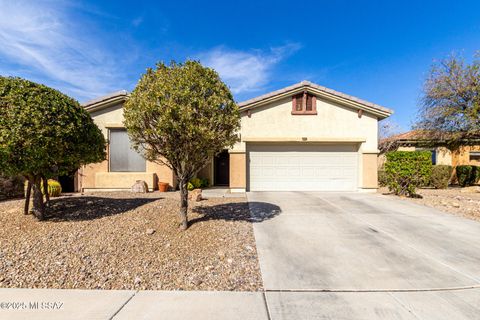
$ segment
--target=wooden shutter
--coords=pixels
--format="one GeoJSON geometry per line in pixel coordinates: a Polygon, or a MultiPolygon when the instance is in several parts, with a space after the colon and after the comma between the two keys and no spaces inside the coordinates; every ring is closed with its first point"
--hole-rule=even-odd
{"type": "Polygon", "coordinates": [[[313,99],[312,95],[308,94],[307,93],[306,104],[306,111],[313,111],[313,99]]]}

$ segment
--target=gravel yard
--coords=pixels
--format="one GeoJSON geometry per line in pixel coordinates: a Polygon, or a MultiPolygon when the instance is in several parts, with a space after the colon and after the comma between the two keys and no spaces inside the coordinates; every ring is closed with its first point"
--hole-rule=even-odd
{"type": "Polygon", "coordinates": [[[250,216],[245,198],[215,198],[190,204],[189,218],[192,224],[186,232],[179,231],[177,217],[179,196],[178,192],[138,194],[127,192],[113,192],[69,196],[51,200],[50,219],[42,222],[36,221],[32,215],[23,215],[23,200],[0,201],[0,287],[33,288],[135,289],[170,290],[220,290],[253,291],[261,289],[262,285],[250,216]]]}
{"type": "MultiPolygon", "coordinates": [[[[453,187],[448,189],[419,189],[418,192],[423,198],[410,198],[402,197],[400,198],[406,201],[412,201],[419,204],[436,208],[443,211],[468,218],[475,220],[480,221],[480,193],[475,191],[480,187],[471,187],[462,189],[457,187],[453,187]]],[[[378,191],[385,194],[388,194],[388,188],[382,188],[378,191]]]]}

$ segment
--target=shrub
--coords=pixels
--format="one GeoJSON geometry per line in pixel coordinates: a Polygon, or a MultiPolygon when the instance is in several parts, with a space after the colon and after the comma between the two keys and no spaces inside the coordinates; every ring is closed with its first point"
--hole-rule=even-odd
{"type": "Polygon", "coordinates": [[[394,151],[386,154],[387,160],[385,164],[386,182],[390,191],[397,195],[405,195],[411,197],[416,196],[416,189],[420,186],[426,185],[430,179],[432,167],[431,160],[431,152],[427,151],[394,151]]]}
{"type": "Polygon", "coordinates": [[[431,177],[430,181],[432,186],[438,189],[445,189],[448,187],[452,172],[452,167],[448,165],[434,165],[432,168],[431,177]]]}
{"type": "Polygon", "coordinates": [[[480,182],[480,167],[478,166],[472,166],[472,172],[470,182],[471,185],[476,184],[479,182],[480,182]]]}
{"type": "Polygon", "coordinates": [[[386,174],[385,169],[379,169],[378,172],[378,183],[380,187],[386,187],[387,185],[387,178],[386,174]]]}
{"type": "Polygon", "coordinates": [[[190,180],[187,185],[187,189],[190,191],[194,189],[209,187],[209,180],[205,178],[194,178],[190,180]]]}
{"type": "Polygon", "coordinates": [[[20,176],[10,177],[6,177],[0,174],[0,200],[21,197],[23,196],[23,186],[24,180],[25,179],[20,176]]]}
{"type": "Polygon", "coordinates": [[[476,166],[465,165],[461,165],[456,167],[456,174],[458,182],[458,184],[462,187],[464,187],[476,184],[479,181],[480,177],[480,167],[476,166]]]}
{"type": "Polygon", "coordinates": [[[201,181],[201,188],[205,188],[209,186],[209,180],[206,178],[202,178],[201,181]]]}

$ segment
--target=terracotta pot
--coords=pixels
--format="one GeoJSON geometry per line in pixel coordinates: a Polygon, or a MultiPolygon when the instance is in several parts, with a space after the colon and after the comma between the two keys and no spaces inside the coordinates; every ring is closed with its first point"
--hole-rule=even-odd
{"type": "Polygon", "coordinates": [[[160,192],[167,192],[168,190],[169,184],[164,182],[159,182],[158,184],[158,188],[160,192]]]}

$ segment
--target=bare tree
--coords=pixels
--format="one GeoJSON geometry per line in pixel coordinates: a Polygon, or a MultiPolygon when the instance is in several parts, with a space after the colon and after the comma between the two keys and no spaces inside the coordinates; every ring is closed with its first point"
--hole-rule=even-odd
{"type": "Polygon", "coordinates": [[[453,55],[433,65],[424,84],[422,102],[415,127],[423,134],[422,141],[429,141],[436,146],[444,146],[451,150],[455,150],[461,145],[478,143],[480,135],[480,53],[477,53],[470,64],[466,63],[464,58],[453,55]]]}

